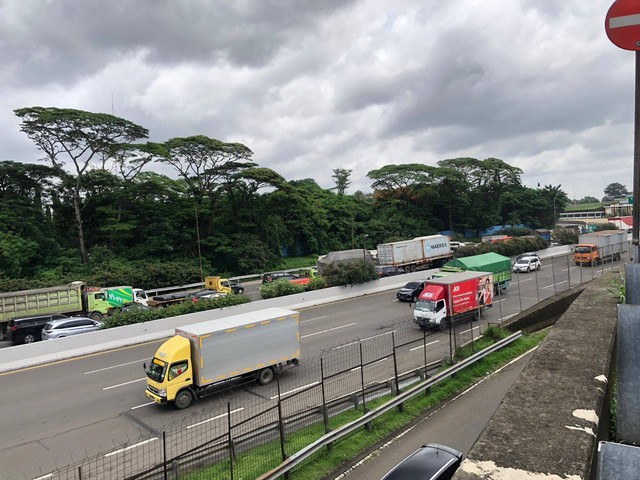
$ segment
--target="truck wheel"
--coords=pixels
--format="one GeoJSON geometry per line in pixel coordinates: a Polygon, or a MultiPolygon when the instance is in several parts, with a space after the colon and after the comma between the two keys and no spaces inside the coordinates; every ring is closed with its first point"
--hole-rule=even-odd
{"type": "Polygon", "coordinates": [[[36,341],[36,337],[35,334],[26,334],[23,340],[24,344],[33,343],[36,341]]]}
{"type": "Polygon", "coordinates": [[[95,321],[102,321],[103,317],[103,315],[99,312],[92,312],[88,317],[95,321]]]}
{"type": "Polygon", "coordinates": [[[190,406],[193,400],[193,396],[189,390],[181,390],[177,395],[174,400],[174,404],[175,408],[179,410],[184,409],[190,406]]]}
{"type": "Polygon", "coordinates": [[[413,295],[411,299],[411,301],[412,303],[416,303],[417,301],[417,295],[413,295]]]}
{"type": "Polygon", "coordinates": [[[274,377],[274,373],[272,368],[263,368],[259,373],[257,377],[257,381],[259,385],[266,385],[270,383],[273,379],[274,377]]]}

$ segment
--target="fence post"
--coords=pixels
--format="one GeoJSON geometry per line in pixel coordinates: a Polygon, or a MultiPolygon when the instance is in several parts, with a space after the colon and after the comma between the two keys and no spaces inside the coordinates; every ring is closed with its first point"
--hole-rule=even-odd
{"type": "Polygon", "coordinates": [[[517,277],[518,293],[519,300],[520,312],[524,311],[523,310],[522,305],[522,297],[520,285],[520,271],[516,272],[517,273],[517,277]]]}
{"type": "Polygon", "coordinates": [[[570,266],[569,257],[567,254],[566,258],[567,262],[567,267],[568,285],[568,290],[572,289],[571,288],[571,281],[570,266]]]}
{"type": "Polygon", "coordinates": [[[326,394],[324,380],[323,357],[320,357],[320,362],[321,384],[322,401],[323,417],[323,422],[326,435],[330,431],[328,419],[328,414],[326,400],[326,394]]]}
{"type": "MultiPolygon", "coordinates": [[[[393,358],[394,367],[395,387],[395,396],[399,395],[399,386],[398,371],[396,353],[395,331],[391,331],[392,336],[393,358]]],[[[402,403],[398,405],[398,411],[403,413],[403,405],[402,403]]]]}
{"type": "MultiPolygon", "coordinates": [[[[278,404],[277,402],[278,420],[280,442],[282,461],[284,462],[287,457],[285,445],[285,434],[284,423],[282,414],[281,395],[281,391],[280,387],[279,376],[277,378],[277,384],[278,404]]],[[[288,474],[285,474],[285,478],[288,478],[288,474]]]]}
{"type": "Polygon", "coordinates": [[[167,461],[166,437],[166,432],[163,430],[162,434],[163,446],[163,472],[164,480],[168,480],[167,461]]]}
{"type": "Polygon", "coordinates": [[[230,474],[230,480],[234,480],[234,467],[233,465],[235,456],[233,443],[232,436],[231,412],[230,402],[227,402],[227,413],[228,437],[229,458],[230,474]]]}
{"type": "MultiPolygon", "coordinates": [[[[423,335],[423,347],[424,367],[425,379],[427,379],[429,375],[428,374],[427,351],[426,332],[426,331],[427,330],[422,329],[423,335]]],[[[425,392],[428,396],[431,392],[431,388],[429,387],[428,387],[425,392]]]]}
{"type": "Polygon", "coordinates": [[[363,413],[367,413],[366,401],[365,394],[365,387],[364,372],[363,351],[363,347],[361,342],[359,342],[360,363],[361,379],[361,385],[363,405],[363,413]]]}
{"type": "Polygon", "coordinates": [[[558,294],[557,293],[555,276],[555,272],[553,258],[551,263],[552,269],[552,278],[554,290],[554,295],[558,294]]]}
{"type": "Polygon", "coordinates": [[[78,468],[78,479],[81,480],[82,480],[82,468],[80,465],[78,468]]]}

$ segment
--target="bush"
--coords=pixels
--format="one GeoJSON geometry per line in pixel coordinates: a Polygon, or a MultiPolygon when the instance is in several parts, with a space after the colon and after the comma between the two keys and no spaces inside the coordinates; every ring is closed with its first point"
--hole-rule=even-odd
{"type": "Polygon", "coordinates": [[[327,283],[324,277],[320,276],[315,276],[317,277],[312,278],[310,282],[310,283],[305,286],[305,290],[308,291],[318,290],[327,287],[327,283]]]}
{"type": "Polygon", "coordinates": [[[351,260],[353,261],[344,262],[324,267],[323,271],[323,275],[326,281],[329,286],[337,286],[359,284],[365,283],[379,278],[374,266],[371,262],[367,262],[363,260],[351,260]]]}
{"type": "Polygon", "coordinates": [[[145,322],[203,311],[247,303],[251,301],[249,297],[245,295],[225,295],[227,296],[210,299],[201,299],[197,302],[192,302],[189,298],[181,303],[172,305],[165,308],[156,308],[148,310],[138,309],[134,309],[124,312],[120,312],[108,317],[104,321],[104,328],[109,328],[145,322]]]}
{"type": "Polygon", "coordinates": [[[293,284],[288,281],[290,280],[282,279],[265,284],[259,288],[263,299],[273,298],[283,296],[299,293],[303,293],[305,289],[304,285],[293,284]]]}

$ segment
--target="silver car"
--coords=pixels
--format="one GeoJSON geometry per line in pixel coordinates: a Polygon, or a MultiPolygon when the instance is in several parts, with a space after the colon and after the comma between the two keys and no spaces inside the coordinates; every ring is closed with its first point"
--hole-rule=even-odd
{"type": "Polygon", "coordinates": [[[95,331],[99,329],[103,326],[102,322],[93,320],[85,317],[71,317],[66,319],[51,321],[45,324],[42,330],[42,339],[45,340],[65,337],[95,331]]]}

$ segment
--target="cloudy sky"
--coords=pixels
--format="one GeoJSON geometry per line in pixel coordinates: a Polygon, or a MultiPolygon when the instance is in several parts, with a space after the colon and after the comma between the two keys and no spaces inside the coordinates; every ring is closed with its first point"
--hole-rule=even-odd
{"type": "Polygon", "coordinates": [[[366,173],[387,164],[422,163],[433,165],[440,160],[459,157],[498,158],[522,169],[525,186],[560,185],[570,198],[602,197],[604,185],[617,181],[633,189],[634,53],[616,48],[605,35],[604,19],[612,0],[232,0],[0,0],[0,159],[35,163],[41,155],[21,131],[13,109],[31,106],[51,106],[111,113],[148,128],[153,141],[200,134],[250,147],[259,166],[272,168],[287,179],[314,178],[323,188],[333,187],[332,169],[353,169],[351,191],[372,191],[366,173]]]}

